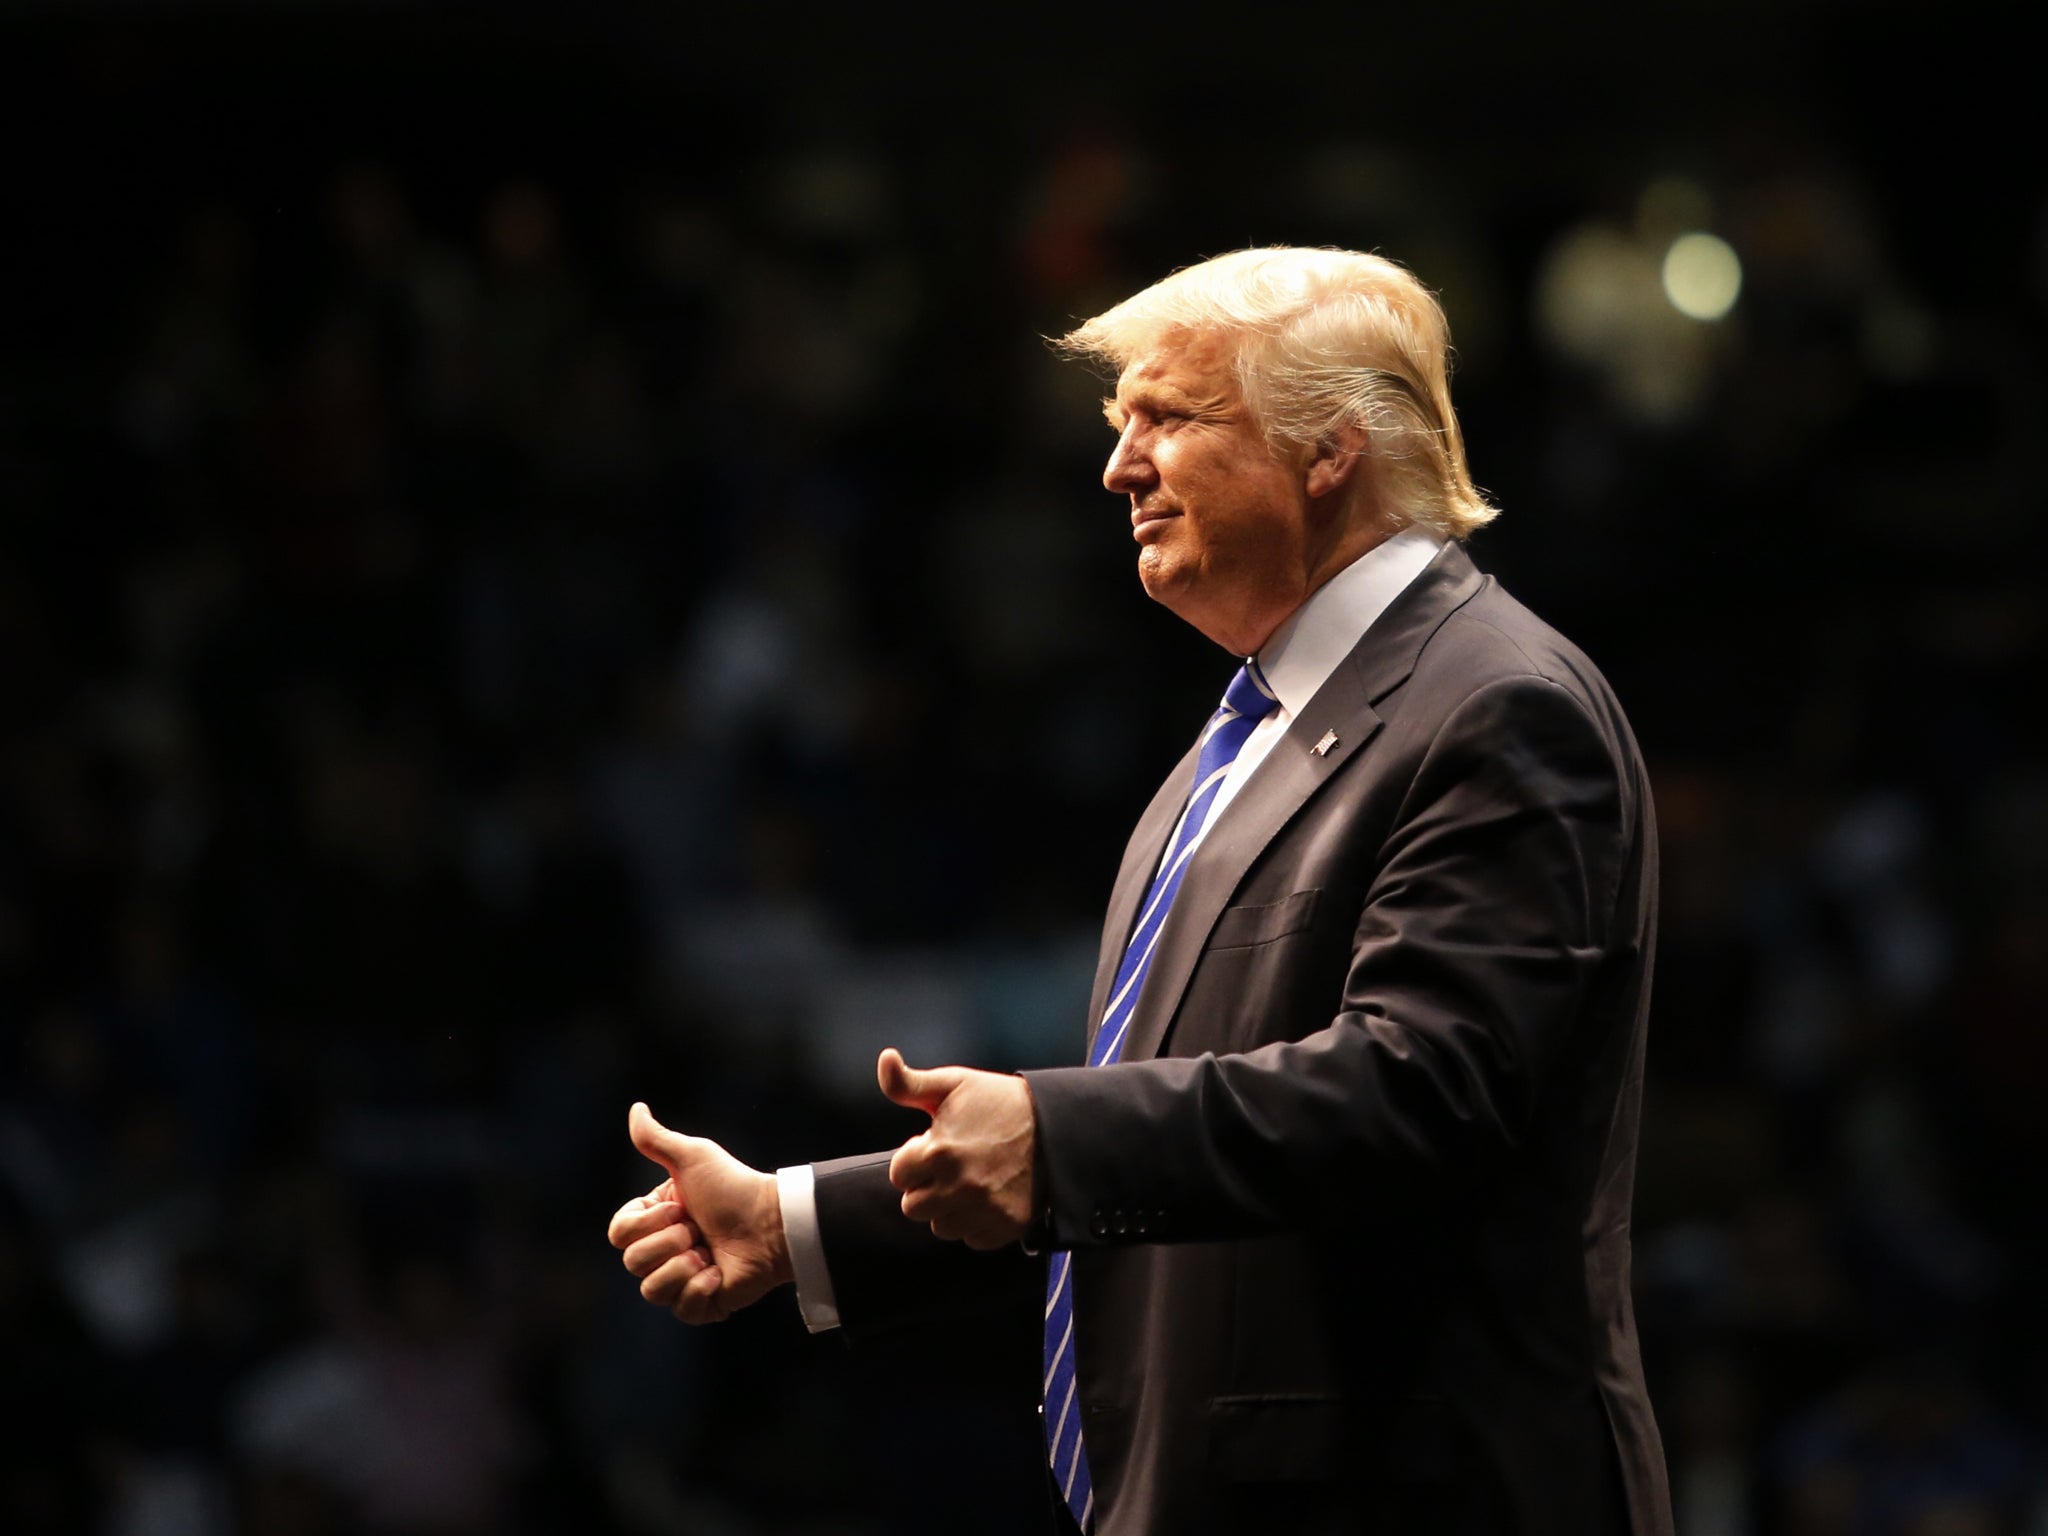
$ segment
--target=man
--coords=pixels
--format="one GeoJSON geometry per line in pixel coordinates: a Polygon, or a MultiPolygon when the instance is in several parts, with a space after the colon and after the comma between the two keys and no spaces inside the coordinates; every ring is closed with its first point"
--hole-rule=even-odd
{"type": "Polygon", "coordinates": [[[1655,838],[1645,772],[1619,706],[1591,662],[1474,568],[1459,541],[1495,515],[1471,486],[1447,382],[1448,335],[1436,301],[1397,265],[1355,252],[1241,251],[1179,272],[1075,330],[1063,345],[1118,369],[1106,487],[1127,496],[1145,591],[1243,661],[1214,719],[1139,820],[1112,895],[1091,1009],[1088,1066],[1010,1076],[880,1059],[882,1091],[932,1114],[931,1128],[895,1152],[767,1176],[632,1109],[633,1140],[672,1177],[613,1218],[611,1237],[647,1296],[689,1322],[713,1321],[791,1279],[810,1324],[877,1333],[968,1301],[1044,1250],[1046,1455],[1061,1507],[1100,1536],[1260,1532],[1669,1534],[1669,1496],[1631,1317],[1628,1235],[1655,905],[1655,838]]]}

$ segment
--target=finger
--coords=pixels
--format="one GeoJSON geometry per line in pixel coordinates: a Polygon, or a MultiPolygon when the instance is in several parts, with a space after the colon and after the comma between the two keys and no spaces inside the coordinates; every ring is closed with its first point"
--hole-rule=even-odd
{"type": "Polygon", "coordinates": [[[710,1262],[710,1249],[700,1233],[689,1227],[678,1227],[655,1235],[630,1246],[621,1253],[622,1263],[630,1273],[642,1278],[658,1270],[664,1262],[692,1251],[703,1253],[706,1262],[710,1262]]]}
{"type": "Polygon", "coordinates": [[[650,1202],[639,1197],[620,1208],[612,1218],[611,1231],[624,1233],[627,1241],[687,1218],[687,1208],[677,1201],[650,1202]]]}
{"type": "Polygon", "coordinates": [[[652,1303],[672,1307],[679,1301],[687,1285],[711,1266],[708,1256],[702,1248],[693,1248],[668,1259],[641,1280],[640,1290],[643,1298],[652,1303]]]}
{"type": "Polygon", "coordinates": [[[623,1250],[622,1261],[628,1272],[641,1279],[654,1273],[666,1262],[702,1245],[700,1235],[688,1224],[680,1224],[635,1241],[623,1250]]]}
{"type": "Polygon", "coordinates": [[[683,1207],[673,1202],[647,1203],[637,1199],[621,1207],[608,1225],[608,1238],[613,1246],[622,1249],[641,1238],[687,1219],[683,1207]]]}
{"type": "Polygon", "coordinates": [[[907,1190],[901,1195],[900,1206],[904,1215],[914,1221],[929,1222],[948,1206],[949,1200],[934,1186],[926,1185],[907,1190]]]}
{"type": "Polygon", "coordinates": [[[693,1326],[724,1321],[732,1310],[723,1296],[723,1274],[715,1265],[699,1270],[684,1286],[672,1309],[678,1319],[693,1326]]]}
{"type": "Polygon", "coordinates": [[[926,1186],[934,1182],[940,1170],[941,1153],[929,1132],[909,1138],[892,1158],[889,1167],[890,1182],[901,1192],[926,1186]]]}
{"type": "Polygon", "coordinates": [[[691,1244],[677,1245],[671,1234],[656,1233],[625,1245],[621,1251],[621,1261],[625,1269],[636,1278],[644,1279],[654,1273],[664,1263],[687,1249],[691,1244]]]}
{"type": "Polygon", "coordinates": [[[1021,1239],[1025,1234],[1024,1227],[998,1210],[984,1210],[961,1232],[961,1240],[972,1250],[986,1252],[1002,1248],[1021,1239]]]}
{"type": "Polygon", "coordinates": [[[880,1052],[877,1064],[877,1078],[882,1093],[894,1103],[935,1114],[947,1095],[956,1087],[964,1076],[966,1069],[951,1067],[918,1070],[910,1068],[894,1046],[880,1052]]]}
{"type": "Polygon", "coordinates": [[[690,1158],[693,1143],[695,1139],[670,1129],[657,1120],[645,1103],[636,1101],[629,1110],[629,1137],[642,1155],[664,1168],[671,1177],[666,1183],[673,1197],[673,1178],[690,1158]]]}

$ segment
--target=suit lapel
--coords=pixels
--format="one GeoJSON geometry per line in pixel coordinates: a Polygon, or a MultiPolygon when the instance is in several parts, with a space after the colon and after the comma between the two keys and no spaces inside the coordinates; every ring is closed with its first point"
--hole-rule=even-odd
{"type": "MultiPolygon", "coordinates": [[[[1422,646],[1451,613],[1478,591],[1484,579],[1456,543],[1448,543],[1428,567],[1380,615],[1204,835],[1169,912],[1146,976],[1121,1060],[1145,1060],[1161,1050],[1203,947],[1218,917],[1265,848],[1331,778],[1377,734],[1381,718],[1373,707],[1411,674],[1422,646]],[[1336,740],[1317,752],[1330,732],[1336,740]]],[[[1149,808],[1126,856],[1098,969],[1092,1033],[1140,900],[1185,798],[1193,765],[1184,760],[1149,808]]]]}
{"type": "Polygon", "coordinates": [[[1127,845],[1109,903],[1087,1021],[1088,1041],[1091,1050],[1121,958],[1144,896],[1150,886],[1190,791],[1199,748],[1192,746],[1168,776],[1141,817],[1127,845]]]}

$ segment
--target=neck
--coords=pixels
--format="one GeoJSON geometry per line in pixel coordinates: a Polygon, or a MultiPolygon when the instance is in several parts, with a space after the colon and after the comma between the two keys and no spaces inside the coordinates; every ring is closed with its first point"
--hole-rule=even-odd
{"type": "Polygon", "coordinates": [[[1262,605],[1257,611],[1232,616],[1230,621],[1204,630],[1207,637],[1238,657],[1254,656],[1331,579],[1401,530],[1376,523],[1349,528],[1324,551],[1303,562],[1301,582],[1284,601],[1262,605]]]}

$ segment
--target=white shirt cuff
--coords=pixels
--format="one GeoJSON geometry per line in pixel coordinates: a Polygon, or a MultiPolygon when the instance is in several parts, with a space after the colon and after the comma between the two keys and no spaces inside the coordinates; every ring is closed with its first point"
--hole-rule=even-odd
{"type": "Polygon", "coordinates": [[[841,1324],[817,1219],[813,1170],[809,1164],[777,1169],[776,1175],[784,1232],[794,1274],[799,1309],[808,1330],[813,1333],[838,1328],[841,1324]]]}

